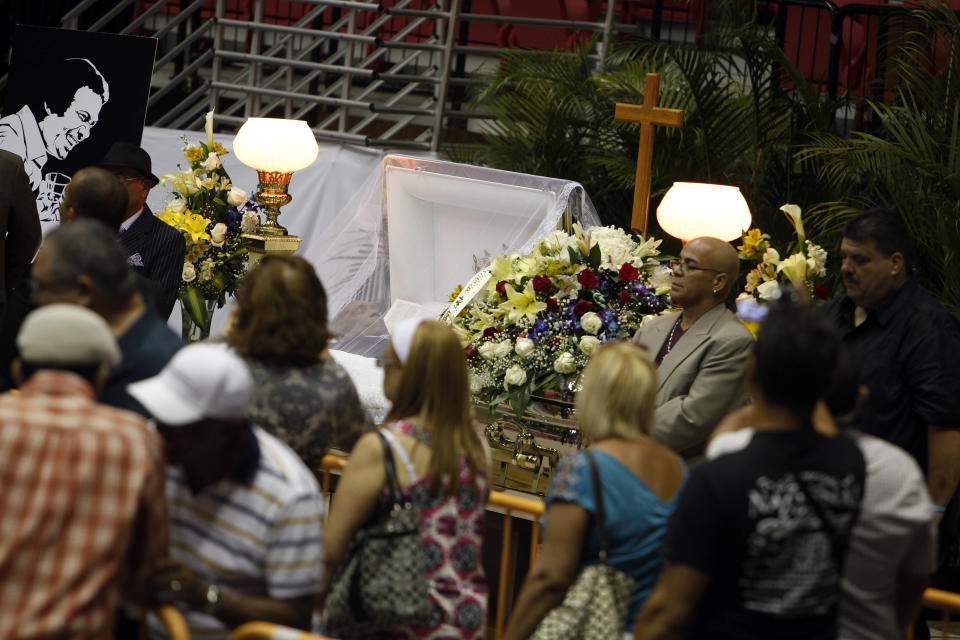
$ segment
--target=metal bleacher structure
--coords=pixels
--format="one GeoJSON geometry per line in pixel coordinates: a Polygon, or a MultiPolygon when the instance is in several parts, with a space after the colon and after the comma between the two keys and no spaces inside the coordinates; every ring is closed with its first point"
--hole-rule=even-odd
{"type": "MultiPolygon", "coordinates": [[[[567,49],[580,39],[592,39],[592,55],[597,61],[616,40],[629,38],[697,44],[708,25],[711,0],[279,0],[119,0],[108,4],[98,0],[80,0],[62,17],[61,27],[152,36],[159,40],[147,120],[148,125],[175,128],[196,128],[206,110],[215,109],[218,129],[234,130],[249,116],[266,116],[306,119],[321,140],[406,150],[436,151],[444,141],[458,141],[459,131],[475,131],[485,114],[467,109],[467,87],[478,82],[473,72],[480,68],[493,69],[504,48],[567,49]]],[[[763,0],[756,5],[784,50],[805,76],[832,96],[884,95],[872,79],[883,79],[884,31],[901,8],[876,0],[844,5],[842,0],[763,0]]]]}

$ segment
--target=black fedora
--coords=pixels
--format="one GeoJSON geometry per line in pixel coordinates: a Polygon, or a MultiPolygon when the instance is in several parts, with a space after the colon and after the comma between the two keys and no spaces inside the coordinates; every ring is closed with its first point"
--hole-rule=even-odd
{"type": "Polygon", "coordinates": [[[134,170],[149,178],[152,182],[152,186],[156,186],[159,182],[159,178],[152,173],[152,162],[148,153],[141,148],[129,142],[119,141],[112,144],[99,166],[106,168],[115,167],[125,168],[134,170]]]}

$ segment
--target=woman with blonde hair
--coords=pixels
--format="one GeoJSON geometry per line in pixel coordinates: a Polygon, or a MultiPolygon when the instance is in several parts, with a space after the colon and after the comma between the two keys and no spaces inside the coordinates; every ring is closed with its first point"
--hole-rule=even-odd
{"type": "MultiPolygon", "coordinates": [[[[428,593],[435,615],[414,624],[364,637],[389,638],[483,638],[487,611],[487,585],[481,561],[483,523],[488,491],[489,454],[474,427],[466,362],[459,340],[449,327],[437,321],[413,319],[400,323],[392,332],[380,363],[384,371],[384,392],[393,405],[380,431],[391,445],[394,465],[404,499],[421,509],[423,538],[426,546],[428,593]]],[[[365,524],[384,515],[387,509],[384,447],[376,432],[360,437],[334,495],[323,538],[327,568],[324,595],[352,537],[365,524]]]]}
{"type": "MultiPolygon", "coordinates": [[[[686,476],[685,466],[677,455],[649,437],[653,427],[658,381],[656,368],[642,347],[629,342],[602,346],[594,355],[583,372],[583,386],[576,399],[576,417],[579,427],[592,443],[590,449],[598,467],[609,543],[607,563],[635,580],[625,629],[609,631],[630,631],[642,604],[656,582],[664,562],[659,547],[686,476]]],[[[543,519],[543,547],[524,583],[504,636],[511,640],[527,639],[550,610],[560,604],[583,566],[600,562],[594,490],[588,458],[584,451],[575,451],[564,458],[553,477],[546,499],[547,509],[543,519]]]]}

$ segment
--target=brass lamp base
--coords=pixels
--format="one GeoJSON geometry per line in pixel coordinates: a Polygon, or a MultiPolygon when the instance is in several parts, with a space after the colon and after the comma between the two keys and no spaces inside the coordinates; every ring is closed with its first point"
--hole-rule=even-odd
{"type": "Polygon", "coordinates": [[[241,236],[246,244],[249,254],[249,268],[253,268],[265,255],[289,255],[295,253],[300,247],[301,240],[298,236],[285,235],[279,236],[261,235],[258,228],[258,233],[248,233],[241,236]]]}
{"type": "Polygon", "coordinates": [[[254,196],[255,200],[264,206],[264,212],[266,216],[266,221],[258,227],[256,236],[287,236],[287,229],[277,223],[277,219],[280,213],[280,208],[290,202],[292,198],[288,193],[289,185],[293,172],[265,171],[257,169],[259,181],[258,190],[254,196]]]}

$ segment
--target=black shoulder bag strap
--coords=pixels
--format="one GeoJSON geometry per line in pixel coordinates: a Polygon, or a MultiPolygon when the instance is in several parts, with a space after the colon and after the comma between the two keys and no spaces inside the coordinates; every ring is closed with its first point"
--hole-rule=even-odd
{"type": "Polygon", "coordinates": [[[390,495],[391,506],[396,504],[401,500],[402,495],[396,473],[395,465],[393,457],[393,451],[387,438],[386,438],[378,428],[376,432],[381,442],[383,449],[384,464],[386,473],[386,487],[390,495]]]}

